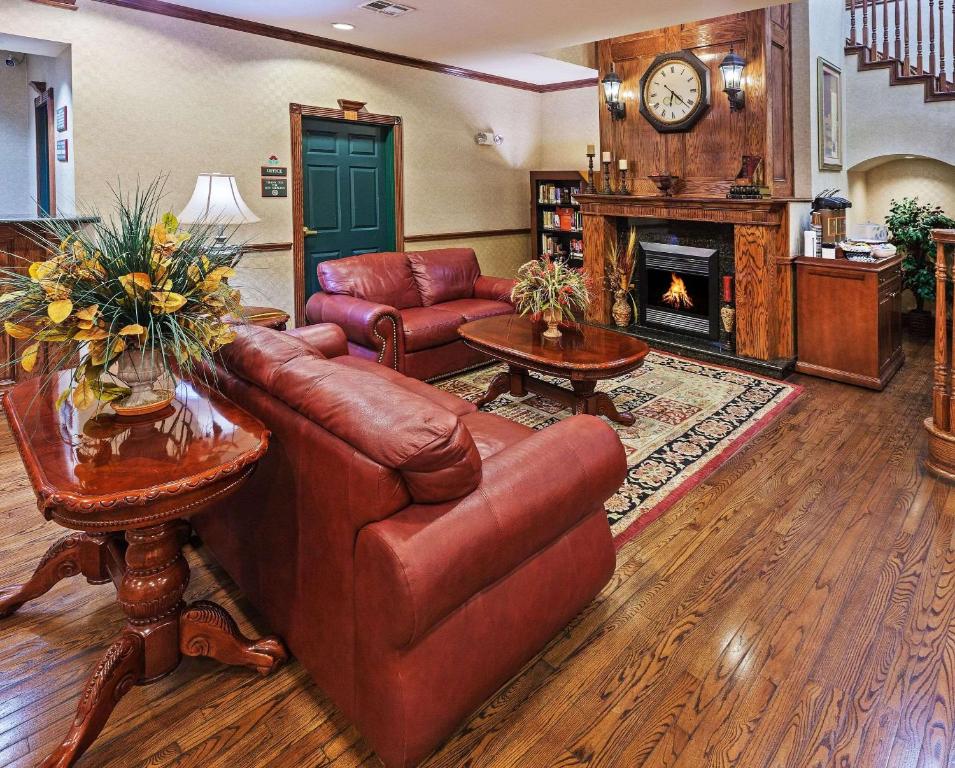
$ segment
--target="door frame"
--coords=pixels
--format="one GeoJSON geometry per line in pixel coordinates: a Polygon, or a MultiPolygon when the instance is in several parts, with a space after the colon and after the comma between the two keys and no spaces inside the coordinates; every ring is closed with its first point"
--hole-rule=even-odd
{"type": "Polygon", "coordinates": [[[293,255],[295,322],[296,326],[305,325],[305,288],[304,185],[302,152],[303,118],[313,117],[336,122],[391,126],[392,130],[394,164],[395,238],[395,247],[398,252],[404,249],[403,153],[402,142],[403,123],[401,117],[350,111],[291,103],[289,107],[291,127],[291,166],[293,255]]]}
{"type": "Polygon", "coordinates": [[[34,113],[33,117],[35,137],[34,143],[36,146],[36,132],[38,128],[36,124],[36,110],[44,106],[46,107],[47,121],[47,155],[49,206],[49,211],[44,211],[38,203],[41,197],[40,186],[40,155],[38,147],[34,147],[37,165],[36,175],[37,197],[37,215],[42,216],[56,216],[56,187],[55,183],[56,163],[55,101],[52,87],[40,93],[34,100],[34,113]]]}

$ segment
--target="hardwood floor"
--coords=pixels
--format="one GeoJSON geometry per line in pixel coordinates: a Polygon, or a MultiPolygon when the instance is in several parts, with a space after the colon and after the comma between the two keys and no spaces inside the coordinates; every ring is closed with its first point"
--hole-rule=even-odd
{"type": "MultiPolygon", "coordinates": [[[[882,395],[809,377],[796,377],[807,389],[790,411],[619,553],[615,577],[595,602],[429,760],[426,768],[675,766],[682,768],[846,766],[889,768],[955,765],[955,501],[948,486],[925,474],[919,463],[926,449],[921,422],[930,411],[931,351],[928,343],[908,341],[906,365],[882,395]]],[[[269,680],[206,660],[187,659],[172,677],[126,695],[100,739],[78,765],[114,768],[177,766],[336,766],[379,766],[368,747],[294,662],[269,680]]],[[[109,586],[94,587],[74,578],[0,624],[0,766],[32,767],[65,733],[87,673],[122,623],[109,586]]],[[[0,440],[0,585],[23,580],[60,529],[40,519],[15,449],[5,430],[0,440]]],[[[225,575],[200,551],[189,552],[194,574],[189,597],[217,600],[237,614],[244,630],[252,629],[250,612],[225,575]]]]}

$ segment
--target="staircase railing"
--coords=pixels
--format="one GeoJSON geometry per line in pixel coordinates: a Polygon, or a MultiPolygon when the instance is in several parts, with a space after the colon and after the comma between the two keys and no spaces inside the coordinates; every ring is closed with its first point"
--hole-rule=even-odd
{"type": "Polygon", "coordinates": [[[938,94],[955,93],[955,85],[949,78],[955,79],[955,0],[846,0],[849,22],[848,45],[863,52],[867,62],[897,62],[901,79],[931,77],[934,91],[938,94]]]}

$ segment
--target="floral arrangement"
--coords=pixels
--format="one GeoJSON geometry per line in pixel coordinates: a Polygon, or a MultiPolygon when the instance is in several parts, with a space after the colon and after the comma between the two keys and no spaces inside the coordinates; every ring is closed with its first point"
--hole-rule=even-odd
{"type": "Polygon", "coordinates": [[[70,396],[75,406],[83,408],[97,401],[110,402],[126,396],[130,390],[103,377],[122,355],[156,358],[167,373],[174,365],[185,374],[202,362],[210,363],[213,353],[236,337],[224,317],[239,310],[240,293],[229,285],[238,256],[236,249],[217,247],[214,223],[199,226],[191,233],[182,230],[175,216],[161,213],[162,179],[126,196],[116,191],[116,216],[79,232],[55,221],[48,225],[50,242],[37,242],[48,250],[49,259],[31,263],[27,272],[16,269],[0,270],[0,319],[7,334],[24,344],[18,361],[27,372],[35,369],[43,344],[46,348],[48,381],[62,365],[75,366],[68,387],[60,396],[60,403],[70,396]]]}
{"type": "Polygon", "coordinates": [[[620,291],[627,293],[630,289],[636,265],[637,230],[633,227],[629,230],[626,247],[622,249],[617,239],[612,240],[606,256],[606,278],[610,290],[615,292],[620,291]]]}
{"type": "Polygon", "coordinates": [[[558,321],[565,318],[573,320],[588,307],[590,298],[587,278],[582,270],[571,267],[561,260],[552,260],[547,256],[522,264],[517,273],[517,282],[512,290],[511,301],[522,315],[531,315],[535,320],[547,314],[555,316],[558,321]]]}

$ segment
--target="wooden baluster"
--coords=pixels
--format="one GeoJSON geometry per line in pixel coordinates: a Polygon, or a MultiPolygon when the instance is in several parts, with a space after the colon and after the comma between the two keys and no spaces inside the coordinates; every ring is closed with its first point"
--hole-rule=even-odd
{"type": "Polygon", "coordinates": [[[916,69],[918,74],[921,74],[923,69],[923,55],[922,32],[922,0],[915,0],[916,4],[917,18],[916,24],[917,44],[917,50],[916,69]]]}
{"type": "MultiPolygon", "coordinates": [[[[943,92],[946,88],[947,79],[946,75],[944,21],[944,0],[939,0],[939,71],[936,89],[943,92]]],[[[953,0],[953,6],[955,6],[955,0],[953,0]]]]}
{"type": "Polygon", "coordinates": [[[873,61],[878,58],[877,29],[878,25],[877,6],[877,0],[872,0],[871,11],[871,49],[873,61]]]}
{"type": "Polygon", "coordinates": [[[950,323],[955,329],[955,323],[951,323],[947,315],[947,291],[948,273],[944,243],[940,242],[937,245],[936,272],[935,363],[934,372],[933,401],[933,420],[936,428],[946,432],[950,431],[950,410],[951,400],[948,385],[950,362],[949,335],[948,330],[950,323]]]}
{"type": "Polygon", "coordinates": [[[909,0],[904,0],[904,42],[903,75],[909,75],[911,72],[910,45],[909,0]]]}
{"type": "Polygon", "coordinates": [[[898,61],[902,60],[901,27],[900,0],[895,0],[895,41],[894,56],[898,61]]]}
{"type": "Polygon", "coordinates": [[[929,0],[929,49],[928,54],[929,74],[934,76],[936,73],[935,38],[935,7],[934,9],[935,0],[929,0]]]}
{"type": "Polygon", "coordinates": [[[882,51],[883,59],[889,59],[889,0],[882,0],[883,10],[883,44],[882,51]]]}
{"type": "Polygon", "coordinates": [[[856,10],[857,0],[850,0],[850,45],[856,45],[857,41],[856,16],[856,10]]]}
{"type": "Polygon", "coordinates": [[[862,30],[861,43],[863,46],[867,46],[869,33],[868,29],[869,25],[868,18],[869,20],[868,11],[868,0],[862,0],[862,30]]]}

